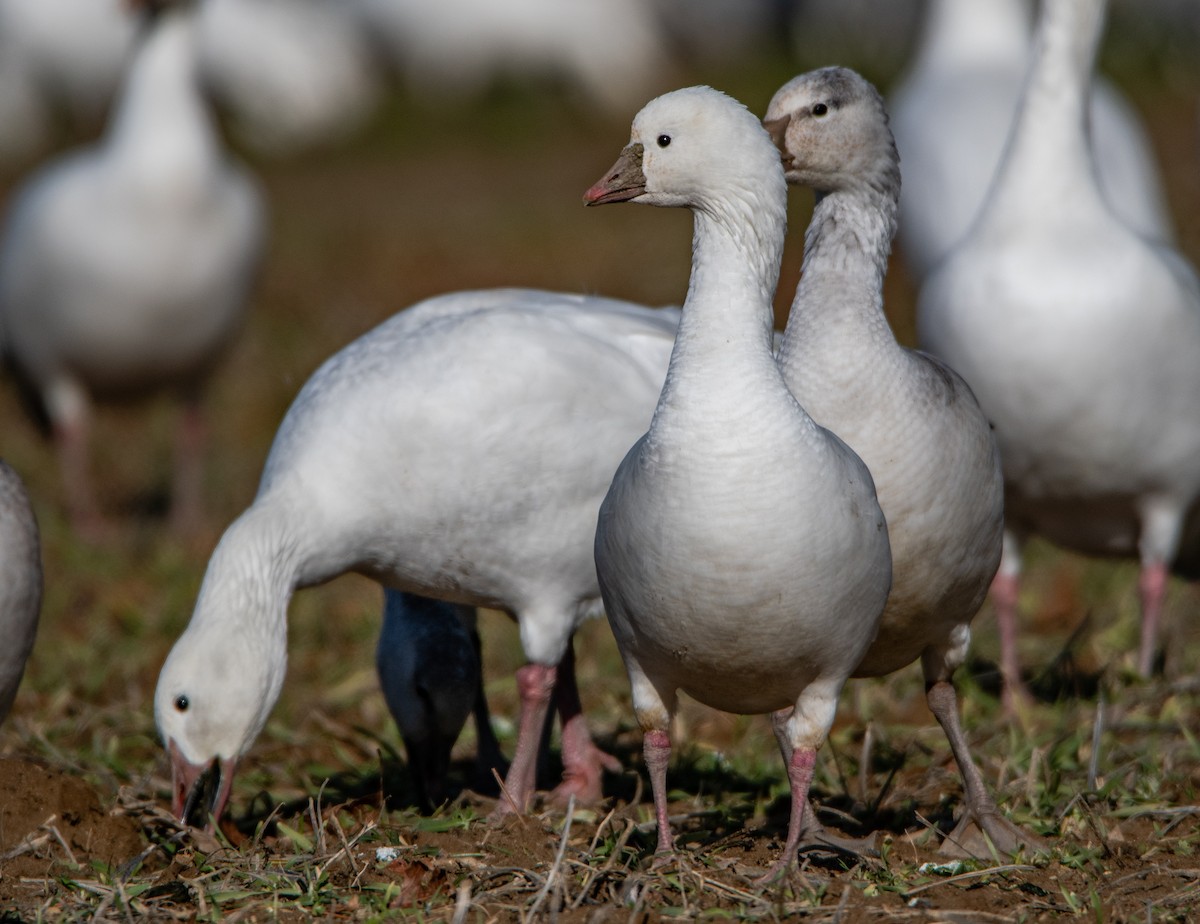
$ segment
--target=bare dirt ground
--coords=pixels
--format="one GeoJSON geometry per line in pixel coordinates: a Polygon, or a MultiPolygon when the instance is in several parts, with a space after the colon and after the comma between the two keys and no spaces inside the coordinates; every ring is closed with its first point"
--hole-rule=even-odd
{"type": "MultiPolygon", "coordinates": [[[[1128,563],[1089,562],[1037,545],[1030,556],[1024,653],[1044,698],[1020,723],[1002,718],[995,697],[995,635],[989,608],[977,619],[977,659],[961,683],[967,727],[985,776],[1008,815],[1050,841],[1049,853],[955,864],[935,853],[962,796],[941,735],[925,707],[918,669],[848,687],[835,731],[821,755],[815,789],[828,823],[853,834],[879,831],[880,859],[808,855],[788,877],[765,888],[753,882],[781,848],[789,811],[786,785],[767,722],[684,705],[670,777],[682,857],[675,867],[650,868],[655,835],[626,681],[606,626],[589,624],[579,643],[583,700],[598,739],[627,769],[608,778],[600,806],[547,806],[497,828],[485,822],[495,796],[467,790],[428,819],[415,814],[398,738],[375,685],[371,657],[379,611],[379,588],[353,575],[298,595],[292,606],[289,674],[279,706],[239,773],[231,818],[216,836],[180,830],[169,816],[167,768],[152,725],[151,698],[158,668],[189,617],[209,552],[224,527],[250,500],[276,425],[301,383],[324,358],[379,321],[424,296],[454,289],[515,284],[610,294],[654,304],[678,303],[686,290],[690,233],[687,215],[648,209],[584,210],[579,199],[627,139],[627,121],[598,118],[562,94],[509,87],[466,111],[433,111],[399,99],[354,143],[283,161],[256,161],[273,212],[271,251],[247,328],[213,382],[209,530],[194,542],[171,538],[162,519],[171,413],[168,402],[103,409],[96,439],[98,475],[123,526],[110,544],[89,547],[72,536],[63,518],[54,457],[5,378],[0,384],[0,451],[30,484],[43,532],[47,593],[38,643],[13,714],[0,731],[0,920],[281,920],[334,919],[642,921],[660,918],[911,922],[1188,921],[1200,918],[1200,691],[1195,589],[1173,587],[1164,674],[1145,684],[1129,676],[1136,628],[1135,570],[1128,563]]],[[[1115,53],[1158,146],[1184,251],[1200,262],[1200,75],[1143,65],[1115,53]]],[[[509,620],[489,614],[484,621],[488,692],[503,742],[511,748],[520,650],[509,620]]],[[[839,60],[825,59],[686,74],[670,86],[708,81],[761,111],[774,88],[798,70],[839,60]]],[[[778,306],[781,324],[798,272],[808,199],[796,196],[778,306]]],[[[911,343],[913,287],[897,263],[888,279],[888,310],[901,339],[911,343]]],[[[456,780],[472,779],[470,734],[459,745],[456,780]]],[[[0,204],[22,174],[0,175],[0,204]]]]}

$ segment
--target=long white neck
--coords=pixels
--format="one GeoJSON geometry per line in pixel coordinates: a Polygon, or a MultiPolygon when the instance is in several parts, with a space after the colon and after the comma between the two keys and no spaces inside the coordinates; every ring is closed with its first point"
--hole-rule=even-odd
{"type": "Polygon", "coordinates": [[[171,188],[178,192],[193,189],[207,177],[220,159],[219,143],[197,81],[194,13],[190,10],[167,10],[147,26],[124,82],[106,142],[126,176],[140,185],[171,188]]]}
{"type": "Polygon", "coordinates": [[[1092,74],[1105,14],[1106,0],[1044,0],[1032,60],[1008,145],[989,196],[988,221],[1003,223],[1008,214],[1024,215],[1032,208],[1053,214],[1059,201],[1070,199],[1076,207],[1089,202],[1099,209],[1105,209],[1098,187],[1090,140],[1089,103],[1092,74]]]}
{"type": "MultiPolygon", "coordinates": [[[[897,221],[899,192],[899,176],[894,157],[872,182],[818,196],[806,235],[802,275],[792,304],[778,360],[790,387],[800,380],[807,346],[821,353],[819,334],[847,337],[863,353],[862,345],[872,343],[895,344],[895,337],[883,313],[882,286],[897,221]]],[[[803,402],[803,394],[796,395],[803,402]]]]}
{"type": "MultiPolygon", "coordinates": [[[[786,187],[780,174],[754,189],[748,180],[747,188],[695,207],[692,264],[689,286],[659,408],[686,403],[693,386],[706,387],[711,365],[746,360],[758,367],[771,358],[773,321],[772,302],[778,278],[786,227],[786,187]]],[[[774,362],[764,364],[773,370],[774,362]]]]}
{"type": "Polygon", "coordinates": [[[1020,65],[1027,59],[1031,26],[1028,0],[930,0],[916,57],[918,68],[940,66],[956,68],[963,66],[974,67],[992,64],[1004,66],[1020,65]]]}
{"type": "Polygon", "coordinates": [[[194,612],[191,628],[210,630],[215,626],[235,627],[272,651],[286,644],[288,604],[295,590],[306,583],[306,556],[300,545],[300,531],[290,527],[285,504],[276,502],[256,502],[228,527],[211,556],[194,612]]]}

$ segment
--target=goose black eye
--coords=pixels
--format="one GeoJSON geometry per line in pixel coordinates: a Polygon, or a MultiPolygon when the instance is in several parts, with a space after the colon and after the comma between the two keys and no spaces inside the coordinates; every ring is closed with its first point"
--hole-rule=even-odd
{"type": "Polygon", "coordinates": [[[174,700],[174,705],[177,710],[181,712],[184,712],[188,710],[190,704],[187,696],[181,695],[174,700]]]}
{"type": "Polygon", "coordinates": [[[657,141],[658,146],[664,148],[668,146],[671,142],[671,138],[668,134],[663,134],[658,136],[657,141]]]}
{"type": "Polygon", "coordinates": [[[828,106],[823,103],[817,103],[812,108],[812,114],[819,117],[828,114],[828,106]]]}

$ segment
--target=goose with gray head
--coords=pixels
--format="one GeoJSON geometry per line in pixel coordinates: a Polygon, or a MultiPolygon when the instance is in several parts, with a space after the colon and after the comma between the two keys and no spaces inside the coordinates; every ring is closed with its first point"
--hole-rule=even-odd
{"type": "Polygon", "coordinates": [[[200,401],[203,384],[240,325],[263,244],[263,215],[259,193],[247,174],[226,158],[197,84],[195,69],[194,2],[145,1],[143,32],[106,133],[98,144],[69,154],[40,170],[19,189],[0,240],[0,319],[6,353],[45,409],[58,451],[68,512],[75,527],[89,535],[103,534],[105,524],[89,474],[88,439],[93,399],[168,390],[181,396],[185,407],[178,431],[171,515],[178,528],[192,530],[201,520],[203,420],[200,401]]]}
{"type": "Polygon", "coordinates": [[[498,814],[527,807],[533,795],[539,741],[552,698],[561,720],[564,779],[555,794],[591,802],[601,795],[601,771],[618,765],[593,744],[580,708],[571,642],[576,626],[601,608],[592,550],[597,511],[623,453],[649,422],[672,347],[679,314],[601,298],[519,289],[454,293],[422,302],[394,316],[332,356],[304,385],[279,427],[253,503],[226,531],[211,556],[191,621],[161,670],[155,698],[156,721],[173,766],[176,811],[182,811],[205,770],[214,764],[221,782],[206,809],[220,815],[237,762],[249,751],[279,694],[286,666],[287,608],[294,591],[354,570],[398,590],[459,604],[503,610],[516,617],[527,662],[516,674],[521,706],[517,743],[498,814]]]}
{"type": "MultiPolygon", "coordinates": [[[[982,205],[1002,157],[1031,57],[1031,0],[929,0],[915,58],[890,95],[889,111],[905,174],[898,242],[907,267],[921,280],[968,230],[982,205]]],[[[1112,83],[1097,74],[1090,82],[1089,114],[1096,140],[1094,149],[1098,183],[1110,205],[1136,230],[1156,240],[1170,241],[1174,235],[1159,168],[1150,141],[1136,111],[1112,83]]]]}
{"type": "Polygon", "coordinates": [[[622,461],[602,506],[596,530],[596,564],[605,607],[627,670],[654,795],[660,856],[674,854],[667,805],[666,770],[671,748],[669,729],[680,689],[713,709],[748,714],[793,710],[780,725],[793,801],[787,843],[768,876],[786,869],[798,846],[815,757],[833,722],[840,690],[875,636],[892,577],[886,525],[866,466],[841,440],[814,422],[789,391],[772,354],[772,306],[786,227],[786,187],[777,150],[759,121],[734,99],[705,86],[667,93],[646,105],[634,119],[630,141],[614,167],[585,194],[588,204],[628,201],[692,209],[694,220],[692,275],[668,371],[651,425],[622,461]]]}
{"type": "MultiPolygon", "coordinates": [[[[894,580],[876,639],[852,674],[857,677],[884,676],[920,659],[924,671],[928,704],[947,736],[965,784],[966,805],[957,828],[947,838],[942,849],[992,856],[980,833],[1005,854],[1037,841],[1003,818],[985,786],[962,731],[952,674],[967,656],[971,621],[981,606],[1000,561],[1003,526],[1003,486],[998,451],[987,420],[966,383],[941,361],[898,344],[883,311],[883,282],[896,225],[900,186],[899,162],[882,99],[872,84],[850,69],[830,66],[792,79],[772,97],[764,121],[781,151],[787,182],[814,190],[815,208],[806,234],[803,269],[777,359],[789,389],[815,420],[843,438],[869,467],[888,526],[894,580]]],[[[812,815],[813,839],[825,837],[812,815]]]]}
{"type": "Polygon", "coordinates": [[[1016,644],[1016,608],[1022,541],[1032,533],[1084,554],[1135,557],[1140,560],[1141,639],[1136,668],[1148,675],[1156,657],[1159,622],[1170,570],[1192,577],[1200,573],[1200,421],[1195,412],[1200,390],[1200,283],[1193,268],[1171,247],[1146,239],[1115,213],[1097,182],[1088,119],[1088,91],[1106,10],[1103,0],[1048,0],[1043,4],[1032,65],[1004,160],[976,223],[922,287],[918,305],[918,334],[922,345],[954,366],[970,384],[996,430],[1006,485],[1006,531],[1002,563],[993,587],[1002,644],[1002,667],[1009,696],[1022,694],[1016,644]]]}
{"type": "Polygon", "coordinates": [[[35,515],[21,479],[8,464],[0,459],[0,636],[5,642],[0,648],[0,723],[9,714],[35,640],[39,619],[43,585],[39,533],[35,515]]]}
{"type": "Polygon", "coordinates": [[[404,742],[410,772],[421,810],[428,812],[445,800],[452,749],[468,717],[473,715],[476,735],[476,786],[486,783],[493,770],[502,773],[508,769],[491,725],[482,679],[481,649],[475,609],[385,588],[382,626],[376,650],[376,667],[383,695],[404,742]]]}

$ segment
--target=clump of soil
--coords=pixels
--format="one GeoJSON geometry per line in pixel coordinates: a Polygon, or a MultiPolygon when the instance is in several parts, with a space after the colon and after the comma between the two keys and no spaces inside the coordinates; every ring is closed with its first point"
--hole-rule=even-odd
{"type": "Polygon", "coordinates": [[[72,872],[94,876],[94,864],[115,867],[137,856],[147,846],[138,824],[126,815],[106,812],[95,789],[85,781],[63,770],[23,758],[0,758],[0,903],[7,904],[40,889],[37,881],[72,872]]]}

